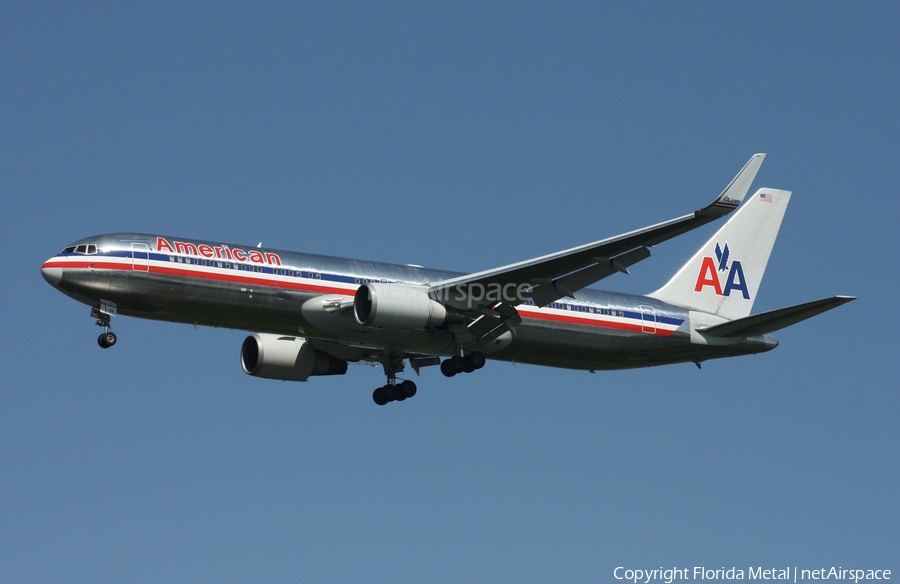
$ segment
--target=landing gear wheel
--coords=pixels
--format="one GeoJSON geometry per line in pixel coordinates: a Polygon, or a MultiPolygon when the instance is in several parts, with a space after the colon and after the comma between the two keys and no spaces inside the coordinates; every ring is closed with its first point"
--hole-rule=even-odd
{"type": "Polygon", "coordinates": [[[443,375],[447,377],[452,377],[456,375],[456,371],[452,364],[452,359],[446,359],[440,364],[440,369],[443,375]]]}
{"type": "MultiPolygon", "coordinates": [[[[388,401],[400,401],[400,393],[395,385],[391,384],[388,384],[382,387],[387,397],[388,401]]],[[[405,393],[402,398],[405,399],[405,393]]]]}
{"type": "Polygon", "coordinates": [[[450,359],[450,368],[456,372],[454,373],[460,373],[465,372],[466,364],[464,358],[458,355],[456,355],[450,359]]]}
{"type": "Polygon", "coordinates": [[[473,365],[475,370],[481,369],[486,364],[486,359],[483,353],[476,351],[477,352],[470,353],[467,357],[473,365]]]}
{"type": "Polygon", "coordinates": [[[110,347],[116,344],[117,338],[115,334],[112,331],[108,331],[101,334],[98,338],[98,342],[99,346],[105,349],[110,347]]]}
{"type": "Polygon", "coordinates": [[[397,385],[398,393],[404,394],[407,399],[416,395],[417,389],[416,384],[410,380],[406,380],[397,385]]]}
{"type": "Polygon", "coordinates": [[[380,387],[375,389],[373,393],[373,399],[376,404],[380,406],[386,405],[389,401],[387,394],[384,387],[380,387]]]}

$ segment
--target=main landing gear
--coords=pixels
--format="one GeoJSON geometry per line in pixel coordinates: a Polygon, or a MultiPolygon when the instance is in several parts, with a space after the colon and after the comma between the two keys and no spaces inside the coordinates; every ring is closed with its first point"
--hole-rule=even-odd
{"type": "MultiPolygon", "coordinates": [[[[387,379],[387,384],[374,390],[373,395],[373,401],[378,405],[382,406],[393,401],[402,401],[415,395],[417,390],[415,382],[409,380],[397,381],[396,375],[404,369],[403,359],[395,356],[383,356],[381,360],[387,379]]],[[[459,373],[470,373],[482,368],[486,362],[484,354],[478,351],[474,351],[465,355],[457,355],[443,361],[440,366],[442,373],[448,377],[452,377],[459,373]]],[[[432,362],[426,364],[433,365],[437,364],[437,357],[432,362]]],[[[418,373],[417,361],[413,365],[418,373]]]]}
{"type": "Polygon", "coordinates": [[[470,373],[482,368],[485,364],[486,360],[483,353],[476,351],[463,356],[457,355],[443,361],[440,366],[441,372],[447,377],[452,377],[459,373],[470,373]]]}
{"type": "Polygon", "coordinates": [[[404,369],[403,359],[395,356],[386,356],[381,360],[387,380],[385,385],[374,390],[373,395],[373,401],[378,405],[382,406],[393,401],[402,401],[415,395],[417,391],[416,384],[410,380],[405,380],[398,382],[396,375],[404,369]]]}
{"type": "Polygon", "coordinates": [[[117,336],[111,329],[111,318],[117,314],[116,305],[110,302],[101,301],[101,306],[92,308],[91,312],[91,316],[97,319],[95,324],[104,328],[105,330],[98,338],[98,342],[99,346],[105,349],[115,345],[117,341],[117,336]]]}
{"type": "Polygon", "coordinates": [[[385,405],[390,402],[395,401],[402,401],[415,395],[417,391],[416,384],[410,380],[405,380],[399,383],[394,382],[390,382],[385,385],[374,390],[373,395],[374,402],[378,405],[385,405]]]}

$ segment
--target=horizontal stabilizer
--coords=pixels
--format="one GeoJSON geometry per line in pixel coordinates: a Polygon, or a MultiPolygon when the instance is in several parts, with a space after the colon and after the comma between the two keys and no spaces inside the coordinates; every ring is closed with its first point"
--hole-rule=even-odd
{"type": "Polygon", "coordinates": [[[734,337],[753,336],[771,333],[842,305],[855,299],[855,297],[847,296],[836,296],[829,298],[823,299],[750,316],[731,321],[700,330],[703,334],[721,337],[734,337]]]}

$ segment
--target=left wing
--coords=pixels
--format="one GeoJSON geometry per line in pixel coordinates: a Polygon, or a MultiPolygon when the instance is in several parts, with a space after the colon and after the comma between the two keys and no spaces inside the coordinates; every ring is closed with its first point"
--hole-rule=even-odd
{"type": "Polygon", "coordinates": [[[766,155],[760,153],[753,156],[719,196],[709,205],[693,213],[628,233],[532,259],[497,268],[433,283],[428,293],[443,302],[465,310],[470,310],[505,302],[513,305],[521,303],[507,297],[515,288],[524,285],[530,288],[530,296],[538,306],[545,306],[564,296],[573,297],[577,291],[616,272],[628,273],[628,267],[650,256],[649,247],[694,229],[730,213],[742,202],[766,155]],[[497,293],[491,296],[491,289],[497,293]]]}

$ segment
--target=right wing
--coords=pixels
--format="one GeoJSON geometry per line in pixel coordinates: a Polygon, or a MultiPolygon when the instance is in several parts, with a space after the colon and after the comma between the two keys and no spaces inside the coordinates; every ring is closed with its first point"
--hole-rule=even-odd
{"type": "Polygon", "coordinates": [[[514,305],[519,303],[511,299],[486,296],[473,305],[471,290],[507,290],[524,285],[530,288],[530,296],[538,306],[545,306],[564,296],[573,297],[577,291],[618,271],[626,273],[629,266],[650,256],[649,247],[706,224],[731,212],[742,202],[766,155],[756,153],[716,199],[705,207],[690,214],[617,236],[543,256],[497,268],[433,283],[429,289],[430,295],[442,302],[464,310],[473,310],[494,305],[500,300],[514,305]]]}

